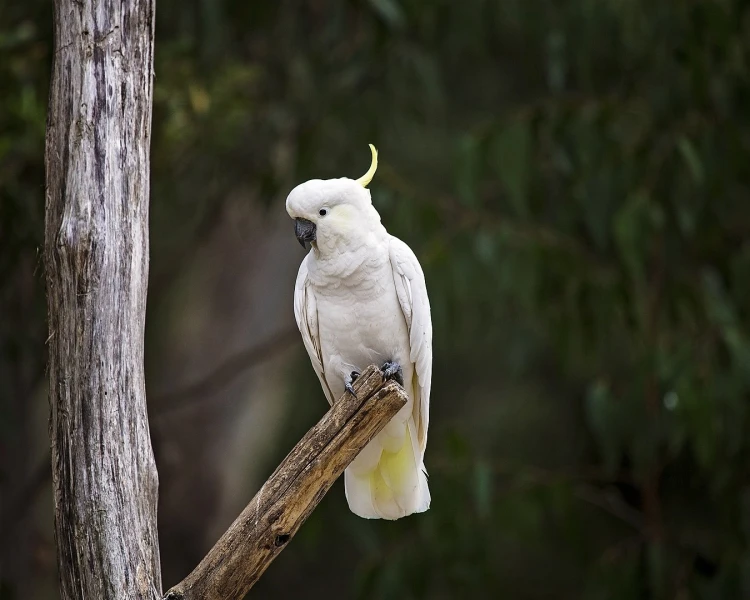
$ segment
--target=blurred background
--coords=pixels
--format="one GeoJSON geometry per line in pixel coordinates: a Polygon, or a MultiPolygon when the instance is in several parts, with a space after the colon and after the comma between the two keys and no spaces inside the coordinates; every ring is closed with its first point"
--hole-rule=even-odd
{"type": "MultiPolygon", "coordinates": [[[[276,0],[158,0],[157,9],[151,212],[151,257],[146,356],[151,431],[160,477],[159,529],[165,590],[193,568],[298,439],[328,408],[293,323],[293,283],[302,255],[283,205],[290,188],[308,178],[358,177],[369,167],[369,141],[379,147],[381,164],[370,190],[388,231],[409,242],[424,266],[433,309],[435,362],[427,464],[433,500],[429,513],[395,522],[361,520],[348,511],[340,480],[248,597],[391,599],[733,599],[750,597],[750,6],[741,0],[500,0],[276,0]]],[[[0,0],[0,599],[58,598],[48,455],[43,264],[44,134],[52,48],[50,0],[0,0]]]]}

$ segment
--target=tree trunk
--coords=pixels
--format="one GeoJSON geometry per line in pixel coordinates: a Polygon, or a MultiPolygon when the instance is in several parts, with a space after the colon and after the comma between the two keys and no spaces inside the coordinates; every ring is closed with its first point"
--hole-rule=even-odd
{"type": "Polygon", "coordinates": [[[48,291],[50,427],[55,509],[55,525],[62,599],[151,599],[160,597],[161,586],[156,521],[157,477],[149,436],[144,381],[143,356],[148,257],[149,142],[151,126],[154,0],[55,0],[55,48],[47,128],[45,261],[48,291]]]}

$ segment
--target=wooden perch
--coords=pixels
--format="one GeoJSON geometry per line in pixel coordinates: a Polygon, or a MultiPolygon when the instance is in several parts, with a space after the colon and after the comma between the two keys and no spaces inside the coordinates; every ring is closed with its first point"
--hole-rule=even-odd
{"type": "Polygon", "coordinates": [[[167,593],[164,600],[230,600],[243,598],[273,560],[288,543],[338,477],[364,447],[407,402],[406,392],[394,381],[385,382],[378,367],[370,366],[362,374],[354,385],[356,397],[346,392],[291,451],[248,505],[192,573],[167,593]]]}

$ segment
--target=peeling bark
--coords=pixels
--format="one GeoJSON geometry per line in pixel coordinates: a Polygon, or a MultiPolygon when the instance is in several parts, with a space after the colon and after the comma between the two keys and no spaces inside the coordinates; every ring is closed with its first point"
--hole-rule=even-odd
{"type": "Polygon", "coordinates": [[[55,47],[47,125],[45,259],[48,299],[50,428],[55,510],[55,530],[62,598],[119,598],[150,599],[160,597],[161,586],[156,521],[158,485],[147,420],[143,359],[148,260],[149,152],[152,98],[154,0],[55,0],[55,47]]]}

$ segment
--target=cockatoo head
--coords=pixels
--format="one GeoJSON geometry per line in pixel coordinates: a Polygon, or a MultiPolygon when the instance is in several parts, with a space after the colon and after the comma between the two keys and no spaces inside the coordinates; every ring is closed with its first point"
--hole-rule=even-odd
{"type": "Polygon", "coordinates": [[[304,247],[308,241],[317,249],[333,248],[341,243],[350,244],[355,243],[368,233],[380,227],[380,217],[372,205],[370,193],[366,187],[370,182],[377,168],[377,151],[371,143],[372,163],[367,173],[357,180],[346,178],[321,180],[317,179],[307,181],[294,188],[287,197],[286,204],[287,213],[295,220],[295,234],[300,244],[304,247]]]}

